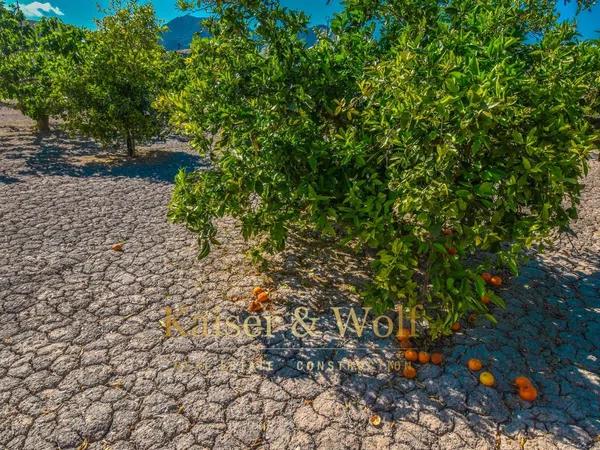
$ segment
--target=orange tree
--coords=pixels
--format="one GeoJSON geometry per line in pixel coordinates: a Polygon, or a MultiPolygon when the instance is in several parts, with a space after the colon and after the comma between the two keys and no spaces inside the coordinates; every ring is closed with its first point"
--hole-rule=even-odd
{"type": "Polygon", "coordinates": [[[178,174],[169,217],[198,233],[202,257],[208,253],[216,232],[214,218],[230,214],[240,219],[244,236],[257,238],[257,252],[281,250],[292,227],[307,226],[354,247],[371,249],[374,255],[372,283],[365,293],[366,302],[383,310],[401,302],[409,307],[422,303],[433,339],[450,332],[450,326],[471,310],[493,318],[480,298],[485,295],[501,306],[503,301],[480,278],[482,272],[506,267],[516,274],[520,257],[526,249],[543,244],[551,232],[566,228],[575,215],[593,135],[586,119],[584,95],[599,67],[591,44],[577,42],[573,25],[559,22],[553,14],[554,2],[517,2],[506,0],[396,1],[374,0],[347,0],[343,11],[331,22],[331,33],[323,34],[317,44],[309,48],[299,38],[307,25],[307,18],[272,1],[243,0],[210,2],[215,16],[208,24],[213,38],[194,40],[185,89],[162,98],[162,107],[170,109],[173,124],[193,137],[195,146],[212,160],[212,170],[178,174]],[[477,252],[490,257],[472,258],[477,252]]]}
{"type": "Polygon", "coordinates": [[[39,131],[45,132],[49,131],[49,117],[61,113],[62,111],[55,75],[63,64],[75,64],[78,58],[78,50],[85,33],[76,27],[62,23],[57,18],[43,18],[36,22],[28,21],[20,10],[14,6],[7,9],[0,0],[0,99],[15,100],[19,109],[26,115],[36,121],[39,131]]]}
{"type": "MultiPolygon", "coordinates": [[[[600,70],[592,73],[590,82],[591,88],[586,97],[586,103],[589,107],[588,116],[592,122],[592,126],[596,128],[597,134],[596,144],[600,147],[600,70]]],[[[600,66],[600,39],[595,39],[590,58],[595,58],[595,63],[600,66]]]]}
{"type": "Polygon", "coordinates": [[[178,55],[169,55],[160,44],[160,35],[163,30],[157,19],[152,5],[139,3],[135,0],[112,0],[105,16],[97,22],[97,30],[87,34],[86,42],[81,51],[81,61],[77,64],[66,64],[56,76],[65,108],[62,116],[66,130],[96,139],[106,145],[113,145],[122,142],[126,144],[128,157],[135,156],[136,145],[161,136],[165,131],[165,120],[152,106],[153,101],[167,84],[168,73],[175,67],[178,55]]]}

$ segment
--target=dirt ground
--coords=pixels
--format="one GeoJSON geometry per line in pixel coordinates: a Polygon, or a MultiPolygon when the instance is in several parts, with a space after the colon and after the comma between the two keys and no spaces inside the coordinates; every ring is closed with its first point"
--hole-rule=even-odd
{"type": "Polygon", "coordinates": [[[500,322],[495,328],[482,319],[455,334],[442,348],[445,364],[420,366],[416,380],[406,380],[395,369],[403,364],[394,339],[377,339],[369,327],[360,339],[355,333],[340,337],[330,307],[340,307],[343,314],[359,304],[353,286],[365,281],[364,262],[341,251],[297,240],[275,260],[274,270],[260,275],[244,258],[246,246],[233,219],[220,222],[219,245],[206,260],[197,260],[195,237],[180,226],[167,223],[166,211],[178,167],[202,167],[202,160],[178,139],[141,149],[141,157],[130,161],[84,140],[70,139],[57,131],[42,138],[32,132],[32,122],[5,106],[0,109],[0,449],[59,449],[297,449],[535,449],[600,448],[600,163],[592,160],[575,235],[561,237],[546,255],[535,255],[519,275],[500,290],[508,308],[494,311],[500,322]],[[272,334],[257,337],[224,335],[214,328],[217,314],[243,322],[250,316],[246,309],[252,287],[259,283],[274,289],[272,311],[258,315],[273,318],[272,334]],[[192,316],[210,314],[208,336],[183,336],[166,317],[166,307],[174,308],[181,326],[190,332],[192,316]],[[541,394],[534,404],[520,401],[510,383],[516,374],[530,375],[541,394]],[[496,388],[483,387],[464,365],[470,357],[478,357],[497,378],[496,388]],[[310,307],[309,316],[318,320],[313,337],[292,320],[299,306],[310,307]],[[369,422],[374,414],[382,418],[378,427],[369,422]],[[110,249],[117,242],[124,243],[122,253],[110,249]]]}

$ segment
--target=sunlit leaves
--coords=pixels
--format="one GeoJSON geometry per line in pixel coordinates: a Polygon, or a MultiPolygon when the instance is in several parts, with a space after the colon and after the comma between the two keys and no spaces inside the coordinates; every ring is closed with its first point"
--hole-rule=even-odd
{"type": "Polygon", "coordinates": [[[88,34],[85,44],[81,49],[80,63],[67,65],[58,75],[66,107],[65,125],[69,130],[95,138],[106,144],[122,143],[129,138],[133,142],[146,140],[160,135],[165,130],[165,121],[152,104],[167,85],[167,77],[171,76],[172,83],[178,86],[185,82],[173,75],[182,65],[177,54],[168,55],[160,43],[161,28],[151,5],[128,1],[114,1],[106,16],[97,22],[98,29],[88,34]]]}
{"type": "Polygon", "coordinates": [[[26,19],[20,10],[7,9],[0,4],[0,98],[15,100],[20,110],[35,120],[43,120],[62,111],[62,106],[55,75],[66,64],[74,64],[79,57],[78,49],[85,33],[76,27],[64,24],[57,19],[44,18],[33,24],[26,19]]]}
{"type": "MultiPolygon", "coordinates": [[[[206,239],[216,217],[227,214],[241,218],[244,236],[258,239],[261,250],[281,249],[290,228],[307,225],[354,248],[374,249],[372,283],[365,294],[368,303],[382,310],[398,302],[423,305],[434,336],[448,332],[450,325],[469,310],[488,314],[480,299],[483,289],[478,273],[494,266],[516,272],[523,250],[542,242],[553,230],[567,226],[577,204],[592,138],[586,115],[598,102],[589,92],[600,66],[595,44],[577,43],[570,25],[556,23],[552,10],[541,7],[524,10],[513,2],[483,2],[468,0],[445,2],[358,0],[346,3],[346,10],[333,20],[334,35],[326,35],[311,49],[297,38],[304,20],[272,2],[232,1],[217,5],[216,20],[210,23],[213,39],[196,39],[187,67],[187,87],[166,97],[163,105],[171,110],[173,124],[190,133],[197,147],[210,157],[214,169],[195,178],[179,177],[172,205],[172,219],[184,222],[206,239]],[[485,250],[491,256],[475,268],[473,254],[485,250]],[[538,43],[526,43],[529,31],[545,31],[538,43]],[[215,135],[209,145],[205,131],[215,135]]],[[[501,298],[490,292],[492,303],[503,305],[501,298]]]]}

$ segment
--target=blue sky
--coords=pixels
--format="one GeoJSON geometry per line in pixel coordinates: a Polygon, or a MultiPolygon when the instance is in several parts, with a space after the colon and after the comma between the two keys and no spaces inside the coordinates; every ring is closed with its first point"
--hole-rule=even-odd
{"type": "MultiPolygon", "coordinates": [[[[29,17],[34,18],[44,16],[58,16],[68,23],[90,27],[94,27],[94,21],[99,15],[96,5],[98,1],[90,0],[42,0],[33,2],[28,0],[20,0],[21,6],[29,17]]],[[[310,15],[314,24],[326,23],[328,18],[341,8],[341,0],[333,0],[329,3],[325,0],[281,0],[283,5],[296,9],[302,9],[310,15]]],[[[600,28],[600,3],[595,6],[591,12],[582,12],[578,18],[579,32],[586,38],[600,37],[597,32],[600,28]]],[[[158,16],[166,22],[180,15],[184,14],[176,8],[176,0],[151,0],[157,11],[158,16]]],[[[563,18],[569,19],[574,17],[576,10],[576,5],[574,1],[566,5],[560,0],[559,9],[563,18]]],[[[15,3],[17,0],[10,0],[6,3],[15,3]]],[[[99,0],[100,4],[106,4],[105,0],[99,0]]]]}

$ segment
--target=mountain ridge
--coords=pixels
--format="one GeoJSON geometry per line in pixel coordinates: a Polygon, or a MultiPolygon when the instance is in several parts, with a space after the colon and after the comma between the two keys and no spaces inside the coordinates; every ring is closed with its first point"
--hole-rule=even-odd
{"type": "Polygon", "coordinates": [[[202,26],[201,22],[205,18],[186,14],[186,15],[177,17],[166,24],[167,30],[163,33],[162,42],[166,49],[172,51],[183,50],[188,49],[195,34],[200,34],[201,37],[208,37],[209,35],[208,31],[202,26]]]}
{"type": "MultiPolygon", "coordinates": [[[[202,26],[201,21],[205,19],[204,17],[197,17],[187,13],[186,15],[177,17],[166,24],[167,30],[163,33],[162,42],[165,48],[170,51],[179,51],[189,49],[194,35],[198,34],[202,37],[209,37],[210,33],[202,26]]],[[[316,25],[309,28],[307,32],[302,33],[298,36],[306,42],[307,46],[313,46],[318,40],[318,33],[329,33],[329,28],[324,25],[316,25]]]]}

